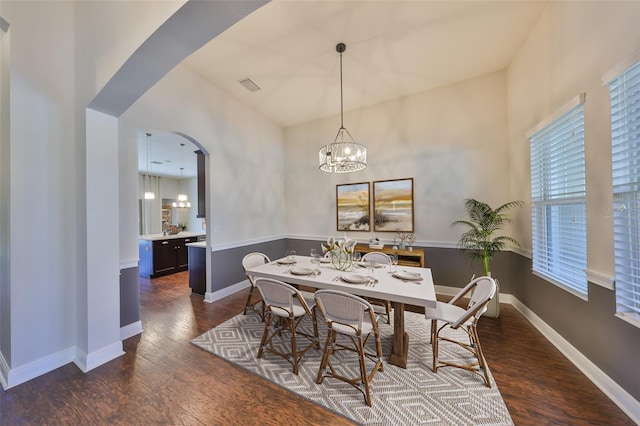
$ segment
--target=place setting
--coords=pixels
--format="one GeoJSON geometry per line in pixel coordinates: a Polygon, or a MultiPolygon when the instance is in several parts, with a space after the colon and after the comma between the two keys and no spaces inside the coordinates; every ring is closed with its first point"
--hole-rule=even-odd
{"type": "Polygon", "coordinates": [[[418,284],[423,280],[423,278],[420,273],[406,271],[402,270],[403,271],[396,271],[391,274],[393,277],[399,279],[404,282],[410,282],[418,284]]]}
{"type": "Polygon", "coordinates": [[[296,255],[296,251],[294,250],[290,250],[286,252],[286,257],[278,260],[277,259],[276,264],[279,266],[289,265],[293,265],[297,263],[297,261],[295,257],[296,255]]]}

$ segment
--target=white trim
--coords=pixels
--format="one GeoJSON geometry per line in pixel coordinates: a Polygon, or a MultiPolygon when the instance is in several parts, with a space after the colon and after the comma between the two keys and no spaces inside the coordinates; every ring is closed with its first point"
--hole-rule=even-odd
{"type": "Polygon", "coordinates": [[[571,288],[561,282],[550,277],[544,274],[539,272],[532,269],[532,274],[540,278],[573,295],[585,301],[588,301],[588,295],[580,293],[574,289],[571,288]]]}
{"type": "Polygon", "coordinates": [[[623,411],[636,423],[640,424],[640,401],[635,400],[632,396],[565,339],[526,306],[517,299],[512,297],[511,304],[539,331],[570,361],[588,378],[601,390],[623,411]]]}
{"type": "Polygon", "coordinates": [[[76,347],[71,347],[29,363],[14,369],[9,368],[3,357],[0,366],[2,369],[2,383],[5,390],[23,383],[50,372],[71,362],[73,362],[76,351],[76,347]]]}
{"type": "Polygon", "coordinates": [[[615,313],[614,316],[638,328],[640,328],[640,322],[629,316],[622,313],[615,313]]]}
{"type": "Polygon", "coordinates": [[[235,242],[226,243],[222,244],[212,244],[211,249],[212,252],[220,251],[237,248],[244,247],[250,245],[257,244],[274,241],[286,238],[284,235],[280,235],[276,236],[273,236],[235,242]]]}
{"type": "Polygon", "coordinates": [[[512,247],[504,251],[510,251],[514,253],[518,254],[529,259],[530,260],[532,260],[532,252],[531,250],[527,250],[520,248],[516,247],[512,247]]]}
{"type": "Polygon", "coordinates": [[[602,86],[608,86],[611,81],[615,79],[628,69],[635,64],[640,61],[640,49],[634,52],[626,59],[622,62],[613,67],[613,68],[603,75],[602,80],[602,86]]]}
{"type": "Polygon", "coordinates": [[[144,331],[142,327],[142,323],[140,320],[120,328],[120,339],[125,340],[136,335],[140,334],[144,331]]]}
{"type": "Polygon", "coordinates": [[[135,259],[122,261],[120,263],[120,271],[127,269],[139,267],[139,259],[135,259]]]}
{"type": "Polygon", "coordinates": [[[122,341],[118,341],[101,349],[88,354],[76,347],[76,355],[73,362],[85,373],[114,359],[125,354],[123,348],[122,341]]]}
{"type": "Polygon", "coordinates": [[[591,270],[585,270],[587,277],[587,281],[597,285],[610,290],[615,290],[615,279],[605,274],[601,273],[591,270]]]}
{"type": "MultiPolygon", "coordinates": [[[[441,248],[457,248],[457,242],[452,242],[430,241],[420,240],[422,241],[417,241],[412,245],[418,247],[441,248]]],[[[326,242],[327,236],[296,235],[295,235],[287,235],[286,239],[308,240],[326,242]]],[[[354,240],[360,244],[368,244],[368,240],[365,238],[355,238],[349,237],[354,240]]],[[[384,240],[386,239],[380,239],[383,244],[390,247],[393,246],[393,239],[384,240]]],[[[336,233],[335,236],[338,237],[342,234],[336,233]]]]}
{"type": "Polygon", "coordinates": [[[213,292],[205,292],[204,302],[212,303],[223,298],[233,294],[246,288],[250,286],[249,280],[244,280],[240,282],[224,288],[220,290],[213,292]]]}
{"type": "MultiPolygon", "coordinates": [[[[266,237],[256,239],[239,241],[216,245],[212,245],[211,250],[213,252],[222,251],[230,249],[245,247],[251,245],[275,241],[283,239],[302,240],[307,240],[325,242],[327,238],[326,236],[308,235],[280,235],[276,236],[266,237]]],[[[428,248],[437,248],[458,249],[458,242],[433,241],[422,240],[414,242],[414,246],[428,248]]],[[[531,251],[519,249],[511,248],[503,251],[511,251],[522,255],[531,259],[531,251]]],[[[363,238],[351,238],[362,244],[366,244],[369,242],[363,238]]],[[[393,240],[381,240],[387,246],[393,246],[393,240]]]]}
{"type": "Polygon", "coordinates": [[[548,116],[527,132],[527,141],[536,133],[564,114],[577,106],[585,103],[586,99],[586,93],[581,93],[576,96],[563,105],[558,109],[548,116]]]}

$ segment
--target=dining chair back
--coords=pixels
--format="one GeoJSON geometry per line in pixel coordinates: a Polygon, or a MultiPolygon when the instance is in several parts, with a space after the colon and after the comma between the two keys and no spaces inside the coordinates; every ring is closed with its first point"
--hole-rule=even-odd
{"type": "Polygon", "coordinates": [[[438,302],[434,308],[425,308],[425,316],[427,320],[431,320],[431,338],[433,362],[432,370],[436,373],[438,368],[448,366],[460,368],[474,372],[482,376],[487,387],[491,387],[486,360],[483,354],[477,330],[478,320],[487,309],[487,305],[496,292],[496,283],[491,277],[484,276],[473,279],[455,296],[448,303],[438,302]],[[439,346],[441,341],[452,343],[471,353],[474,357],[474,361],[467,363],[452,362],[439,359],[439,346]],[[441,333],[447,328],[460,329],[466,333],[469,343],[455,338],[445,336],[441,333]],[[456,305],[467,297],[468,301],[464,307],[456,305]]]}
{"type": "Polygon", "coordinates": [[[313,347],[319,348],[318,333],[314,302],[312,298],[306,299],[301,291],[290,285],[278,280],[266,278],[257,278],[255,282],[266,307],[265,326],[258,353],[256,358],[262,358],[264,350],[278,355],[290,362],[293,367],[293,371],[297,376],[299,369],[299,362],[303,355],[313,347]],[[287,331],[290,335],[290,352],[282,352],[274,343],[274,339],[281,339],[287,331]],[[313,335],[298,328],[301,321],[306,317],[311,317],[313,322],[313,335]],[[305,337],[310,343],[302,349],[298,349],[297,335],[305,337]]]}
{"type": "MultiPolygon", "coordinates": [[[[371,299],[367,299],[374,307],[375,312],[378,316],[384,318],[387,324],[390,324],[391,313],[392,311],[391,302],[387,300],[371,299]]],[[[367,252],[362,258],[362,262],[364,263],[371,260],[378,264],[385,265],[390,265],[392,262],[391,257],[385,253],[381,252],[367,252]]]]}
{"type": "Polygon", "coordinates": [[[325,377],[331,377],[348,383],[363,393],[365,402],[368,406],[372,405],[370,385],[377,371],[384,371],[380,335],[373,308],[369,302],[355,295],[335,290],[318,290],[315,294],[316,307],[319,309],[327,324],[327,337],[320,366],[318,372],[316,383],[320,385],[325,377]],[[360,373],[359,377],[347,377],[336,370],[330,358],[340,351],[348,351],[357,353],[360,373]],[[366,345],[370,336],[374,336],[375,342],[375,352],[366,349],[366,345]],[[352,345],[337,342],[338,335],[346,336],[347,341],[352,345]],[[367,370],[367,362],[373,365],[370,371],[367,370]]]}
{"type": "Polygon", "coordinates": [[[243,315],[246,315],[248,310],[252,310],[258,313],[263,321],[265,316],[265,305],[259,301],[252,301],[255,289],[255,279],[251,274],[247,274],[247,270],[253,267],[268,263],[271,263],[269,257],[265,254],[257,252],[253,252],[244,256],[242,260],[242,265],[250,284],[249,293],[244,308],[243,315]],[[260,309],[256,308],[259,302],[260,304],[260,309]]]}
{"type": "Polygon", "coordinates": [[[371,260],[379,264],[389,265],[392,263],[391,260],[390,256],[385,253],[381,252],[368,252],[363,255],[362,260],[364,262],[371,260]]]}

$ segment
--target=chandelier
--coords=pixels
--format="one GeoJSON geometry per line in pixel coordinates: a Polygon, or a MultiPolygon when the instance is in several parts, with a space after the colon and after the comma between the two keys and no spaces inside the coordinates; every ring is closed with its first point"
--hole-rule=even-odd
{"type": "Polygon", "coordinates": [[[336,50],[340,55],[340,89],[341,111],[341,125],[335,138],[333,143],[322,147],[319,151],[319,169],[325,172],[340,173],[346,173],[358,171],[367,167],[367,148],[363,145],[356,142],[348,131],[344,126],[343,115],[343,90],[342,67],[342,53],[346,50],[346,46],[343,42],[336,45],[336,50]]]}

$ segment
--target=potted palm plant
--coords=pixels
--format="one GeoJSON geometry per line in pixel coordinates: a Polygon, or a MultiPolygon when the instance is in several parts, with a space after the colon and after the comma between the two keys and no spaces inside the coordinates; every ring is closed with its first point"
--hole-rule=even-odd
{"type": "MultiPolygon", "coordinates": [[[[502,251],[511,246],[520,247],[518,242],[514,238],[504,235],[496,235],[496,232],[501,230],[505,224],[513,222],[511,218],[507,213],[508,209],[525,206],[523,201],[512,201],[504,204],[494,209],[486,203],[473,199],[465,199],[465,208],[469,216],[469,220],[460,220],[453,222],[451,226],[462,226],[467,229],[461,236],[458,242],[458,247],[464,249],[466,254],[474,261],[479,261],[482,265],[485,276],[491,276],[490,263],[494,254],[502,251]]],[[[485,315],[499,317],[499,287],[496,295],[490,303],[485,315]]]]}

